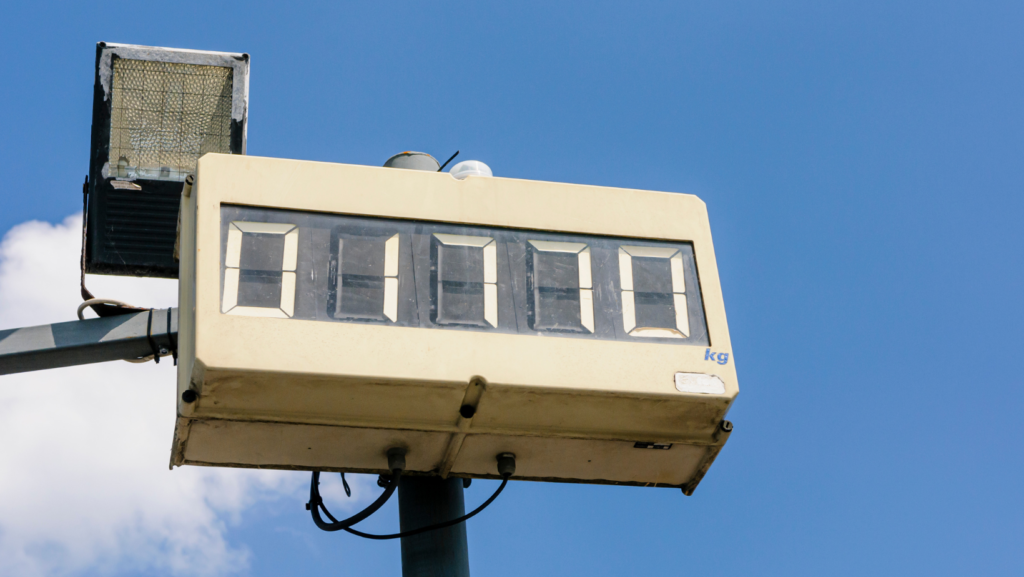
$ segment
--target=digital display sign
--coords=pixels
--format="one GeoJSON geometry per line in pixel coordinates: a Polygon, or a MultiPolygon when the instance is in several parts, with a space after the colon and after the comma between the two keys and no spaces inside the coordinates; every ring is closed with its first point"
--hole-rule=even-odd
{"type": "Polygon", "coordinates": [[[694,195],[479,176],[457,179],[446,173],[216,154],[201,157],[192,193],[181,198],[178,406],[170,464],[388,473],[387,450],[406,448],[406,474],[497,479],[496,454],[516,454],[515,480],[621,484],[694,490],[732,433],[726,418],[739,389],[706,206],[694,195]]]}
{"type": "Polygon", "coordinates": [[[692,243],[653,242],[637,239],[558,234],[502,228],[474,227],[235,206],[221,206],[223,280],[220,310],[223,314],[454,330],[461,330],[703,346],[709,343],[692,243]]]}

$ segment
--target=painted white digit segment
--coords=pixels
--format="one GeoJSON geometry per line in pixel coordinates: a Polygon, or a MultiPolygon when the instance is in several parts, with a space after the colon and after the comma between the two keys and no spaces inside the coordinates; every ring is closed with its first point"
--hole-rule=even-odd
{"type": "Polygon", "coordinates": [[[529,240],[528,242],[537,250],[543,252],[555,252],[577,254],[578,260],[580,299],[580,316],[582,326],[592,333],[594,332],[593,289],[591,267],[591,254],[588,245],[584,243],[579,243],[529,240]]]}
{"type": "Polygon", "coordinates": [[[435,233],[433,236],[445,246],[458,246],[477,247],[482,249],[483,253],[484,320],[492,327],[498,327],[497,271],[497,258],[496,243],[492,237],[483,237],[435,233]]]}
{"type": "Polygon", "coordinates": [[[242,237],[242,231],[237,227],[235,223],[231,223],[228,228],[228,240],[226,253],[225,266],[231,268],[238,268],[240,265],[240,261],[242,237]]]}
{"type": "Polygon", "coordinates": [[[623,321],[624,329],[630,336],[652,338],[685,338],[690,334],[682,256],[679,249],[671,248],[633,246],[619,246],[619,264],[623,321]],[[673,302],[676,319],[676,329],[656,327],[637,327],[635,306],[632,261],[633,257],[668,259],[672,278],[673,302]]]}
{"type": "Polygon", "coordinates": [[[228,238],[225,262],[225,274],[222,313],[234,315],[281,318],[289,318],[293,316],[296,287],[296,274],[298,243],[298,229],[296,225],[287,224],[235,221],[228,226],[228,238]],[[279,308],[261,307],[237,306],[240,277],[242,242],[244,234],[276,234],[284,235],[284,243],[282,265],[281,298],[279,308]]]}
{"type": "Polygon", "coordinates": [[[580,285],[581,315],[581,324],[593,334],[595,328],[594,319],[593,296],[593,288],[591,270],[591,256],[589,246],[578,253],[580,285]]]}
{"type": "Polygon", "coordinates": [[[395,234],[387,240],[385,244],[384,283],[384,299],[383,312],[386,317],[393,322],[397,321],[399,273],[399,234],[395,234]]]}

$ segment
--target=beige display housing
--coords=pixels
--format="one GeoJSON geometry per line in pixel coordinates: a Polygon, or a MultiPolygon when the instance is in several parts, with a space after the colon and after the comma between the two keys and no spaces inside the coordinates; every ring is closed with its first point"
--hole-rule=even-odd
{"type": "Polygon", "coordinates": [[[692,195],[500,178],[471,177],[459,181],[445,173],[214,154],[201,158],[194,187],[181,204],[178,403],[171,464],[386,473],[388,448],[406,447],[408,474],[498,479],[494,456],[505,451],[517,455],[515,479],[673,487],[692,493],[727,440],[732,426],[723,420],[739,390],[705,203],[692,195]],[[222,313],[223,266],[221,208],[228,205],[539,231],[692,243],[709,342],[706,346],[663,344],[640,338],[635,341],[595,340],[307,320],[222,313]],[[193,403],[182,400],[186,389],[197,393],[193,403]]]}

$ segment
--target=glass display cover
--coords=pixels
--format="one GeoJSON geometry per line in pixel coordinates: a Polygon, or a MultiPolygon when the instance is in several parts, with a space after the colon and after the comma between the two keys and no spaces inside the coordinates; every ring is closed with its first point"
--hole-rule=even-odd
{"type": "Polygon", "coordinates": [[[221,209],[222,314],[396,326],[704,346],[710,345],[692,243],[667,242],[292,211],[224,205],[221,209]]]}

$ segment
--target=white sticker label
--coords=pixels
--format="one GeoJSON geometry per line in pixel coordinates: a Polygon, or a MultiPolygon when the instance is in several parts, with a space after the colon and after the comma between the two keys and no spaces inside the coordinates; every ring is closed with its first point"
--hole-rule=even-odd
{"type": "Polygon", "coordinates": [[[718,376],[705,374],[676,372],[675,377],[675,388],[680,392],[689,393],[712,394],[725,394],[725,384],[718,376]]]}

